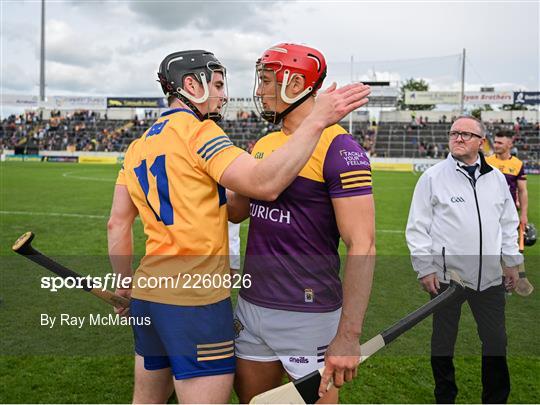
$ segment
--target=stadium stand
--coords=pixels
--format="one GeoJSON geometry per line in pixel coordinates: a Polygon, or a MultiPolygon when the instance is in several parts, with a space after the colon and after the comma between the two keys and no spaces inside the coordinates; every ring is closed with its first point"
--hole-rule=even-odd
{"type": "Polygon", "coordinates": [[[428,157],[439,158],[447,153],[448,133],[451,123],[425,123],[417,124],[397,122],[380,122],[377,133],[374,152],[377,157],[396,157],[423,158],[428,157]]]}
{"type": "MultiPolygon", "coordinates": [[[[88,111],[80,111],[70,114],[53,112],[50,119],[44,120],[38,114],[30,112],[17,116],[13,115],[3,120],[0,130],[0,149],[13,149],[23,151],[27,149],[37,149],[45,151],[85,151],[108,152],[124,152],[132,141],[140,136],[153,123],[154,118],[147,115],[143,118],[136,117],[131,120],[111,120],[104,114],[88,111]]],[[[270,132],[275,131],[278,127],[262,120],[253,112],[239,114],[237,119],[224,120],[220,124],[236,145],[246,150],[250,150],[256,140],[270,132]]],[[[371,148],[374,131],[368,128],[369,122],[353,122],[353,136],[368,149],[371,148]]],[[[348,129],[348,122],[342,122],[341,125],[348,129]]]]}
{"type": "MultiPolygon", "coordinates": [[[[12,115],[2,121],[0,129],[0,150],[13,149],[16,154],[31,154],[39,151],[69,151],[124,152],[132,141],[140,136],[153,122],[156,114],[145,114],[144,118],[135,117],[130,120],[109,119],[106,113],[87,111],[81,111],[70,113],[53,111],[49,119],[42,119],[38,113],[30,111],[20,115],[12,115]]],[[[448,153],[447,136],[451,123],[444,118],[438,122],[430,122],[425,118],[420,117],[407,122],[383,122],[353,121],[352,134],[371,156],[393,158],[441,158],[448,153]]],[[[493,134],[502,129],[511,130],[516,134],[514,154],[523,160],[530,162],[537,167],[540,155],[540,130],[539,123],[529,123],[524,118],[511,122],[485,122],[488,140],[484,152],[490,153],[493,134]]],[[[275,131],[278,127],[260,119],[254,111],[240,110],[236,112],[236,119],[226,119],[220,124],[236,145],[249,151],[259,138],[270,132],[275,131]]],[[[349,122],[345,121],[340,124],[348,130],[349,122]]]]}
{"type": "MultiPolygon", "coordinates": [[[[420,123],[386,122],[380,122],[378,128],[373,155],[381,157],[436,158],[440,158],[448,153],[448,132],[452,123],[437,123],[425,122],[420,123]]],[[[514,153],[521,159],[526,160],[537,161],[540,154],[540,143],[539,124],[525,123],[518,125],[501,122],[495,123],[485,122],[488,141],[487,152],[491,143],[493,135],[500,130],[505,129],[514,131],[516,135],[514,153]]]]}

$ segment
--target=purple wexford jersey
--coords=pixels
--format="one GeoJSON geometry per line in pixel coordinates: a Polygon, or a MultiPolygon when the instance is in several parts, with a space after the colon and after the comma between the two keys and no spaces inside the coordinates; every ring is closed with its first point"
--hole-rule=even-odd
{"type": "Polygon", "coordinates": [[[510,192],[516,204],[518,200],[518,181],[526,181],[527,179],[524,169],[523,162],[516,157],[512,156],[508,159],[504,160],[500,159],[494,154],[486,158],[487,163],[501,171],[504,174],[510,190],[510,192]]]}
{"type": "MultiPolygon", "coordinates": [[[[240,294],[243,299],[256,305],[275,309],[305,312],[330,312],[342,306],[342,288],[339,276],[340,262],[338,247],[340,237],[332,204],[333,198],[372,194],[371,169],[369,160],[365,152],[341,126],[335,125],[325,130],[311,158],[291,185],[273,202],[250,200],[250,222],[244,269],[244,273],[251,276],[252,284],[250,288],[242,288],[240,294]]],[[[259,140],[251,154],[258,159],[263,159],[288,141],[289,137],[280,131],[268,135],[259,140]]]]}

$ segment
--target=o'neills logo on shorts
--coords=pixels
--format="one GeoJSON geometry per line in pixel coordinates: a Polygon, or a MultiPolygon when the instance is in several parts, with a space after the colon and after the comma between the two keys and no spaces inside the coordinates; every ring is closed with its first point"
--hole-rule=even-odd
{"type": "Polygon", "coordinates": [[[252,203],[250,205],[250,216],[253,218],[259,218],[272,221],[273,222],[290,224],[291,219],[291,215],[290,211],[286,210],[286,211],[276,208],[270,208],[258,204],[252,203]]]}
{"type": "Polygon", "coordinates": [[[289,362],[296,363],[306,364],[310,362],[309,361],[306,357],[302,356],[298,357],[289,357],[289,362]]]}

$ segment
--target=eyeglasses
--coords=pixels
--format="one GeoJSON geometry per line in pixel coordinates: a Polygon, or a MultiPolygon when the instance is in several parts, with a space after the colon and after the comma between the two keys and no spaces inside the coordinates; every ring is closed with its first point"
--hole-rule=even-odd
{"type": "Polygon", "coordinates": [[[457,140],[460,135],[463,141],[469,141],[473,136],[475,137],[482,138],[482,136],[474,133],[463,131],[450,131],[449,134],[449,138],[452,140],[457,140]]]}

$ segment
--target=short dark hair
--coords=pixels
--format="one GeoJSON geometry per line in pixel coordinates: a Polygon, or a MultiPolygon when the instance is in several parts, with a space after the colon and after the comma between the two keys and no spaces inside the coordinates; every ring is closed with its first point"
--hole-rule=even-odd
{"type": "Polygon", "coordinates": [[[482,137],[485,137],[486,135],[485,127],[484,126],[483,122],[479,119],[471,115],[462,115],[455,118],[456,119],[452,122],[455,122],[460,119],[470,119],[476,122],[480,130],[482,137]]]}
{"type": "Polygon", "coordinates": [[[495,135],[495,137],[503,137],[512,138],[514,137],[514,133],[512,131],[508,130],[499,130],[495,135]]]}
{"type": "Polygon", "coordinates": [[[175,95],[171,95],[167,97],[168,106],[170,107],[177,99],[177,97],[175,95]]]}

